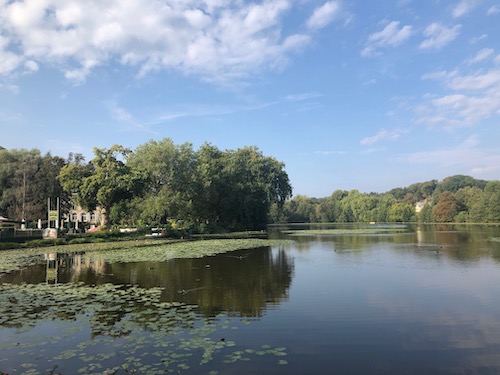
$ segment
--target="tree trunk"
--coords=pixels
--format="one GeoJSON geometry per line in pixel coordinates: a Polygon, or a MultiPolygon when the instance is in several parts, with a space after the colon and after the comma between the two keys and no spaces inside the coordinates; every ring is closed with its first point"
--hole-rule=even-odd
{"type": "Polygon", "coordinates": [[[101,226],[106,228],[109,226],[108,219],[108,215],[109,209],[106,207],[102,207],[101,210],[101,226]]]}

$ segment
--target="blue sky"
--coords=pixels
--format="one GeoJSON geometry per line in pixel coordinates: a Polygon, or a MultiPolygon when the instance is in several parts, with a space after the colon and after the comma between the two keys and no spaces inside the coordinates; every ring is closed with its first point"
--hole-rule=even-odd
{"type": "Polygon", "coordinates": [[[152,139],[172,138],[176,144],[191,142],[196,149],[206,141],[224,150],[257,145],[263,152],[284,162],[295,193],[322,198],[339,189],[379,192],[460,173],[487,180],[500,179],[500,2],[491,0],[363,0],[269,0],[265,1],[221,0],[87,0],[0,0],[0,145],[6,148],[35,148],[65,157],[70,152],[79,152],[92,159],[92,148],[121,144],[132,149],[152,139]]]}

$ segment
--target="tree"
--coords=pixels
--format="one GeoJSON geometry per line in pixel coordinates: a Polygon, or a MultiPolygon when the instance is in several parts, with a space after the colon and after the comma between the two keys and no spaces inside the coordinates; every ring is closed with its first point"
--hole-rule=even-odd
{"type": "Polygon", "coordinates": [[[373,220],[372,221],[382,222],[386,222],[390,221],[389,216],[389,211],[396,201],[394,197],[392,195],[388,194],[384,194],[378,198],[377,206],[376,207],[374,211],[375,211],[375,216],[373,220]]]}
{"type": "Polygon", "coordinates": [[[433,209],[433,216],[437,222],[452,222],[457,214],[461,211],[459,203],[452,192],[448,191],[444,191],[444,192],[440,194],[439,199],[433,209]]]}
{"type": "Polygon", "coordinates": [[[486,205],[486,220],[489,222],[500,222],[500,181],[489,181],[486,185],[484,191],[484,198],[486,205]]]}
{"type": "Polygon", "coordinates": [[[388,218],[390,222],[410,222],[415,220],[415,210],[413,205],[407,202],[401,202],[401,201],[393,204],[390,208],[388,214],[388,218]]]}
{"type": "Polygon", "coordinates": [[[445,178],[437,187],[437,192],[440,193],[445,191],[449,191],[455,194],[459,190],[466,187],[478,187],[483,190],[487,182],[483,180],[478,180],[473,178],[473,177],[461,175],[456,175],[445,178]]]}
{"type": "Polygon", "coordinates": [[[120,159],[125,159],[130,154],[130,150],[119,145],[115,145],[108,149],[102,148],[94,148],[94,157],[91,163],[86,166],[79,164],[69,164],[63,167],[58,177],[64,190],[72,194],[78,203],[83,207],[93,211],[98,205],[101,209],[101,225],[108,226],[108,215],[113,204],[125,198],[129,198],[133,192],[139,179],[138,177],[131,173],[130,168],[120,159]]]}
{"type": "Polygon", "coordinates": [[[255,147],[246,147],[236,150],[219,151],[214,145],[204,144],[196,154],[196,168],[193,193],[193,210],[198,221],[204,225],[234,229],[260,229],[266,226],[269,211],[272,204],[276,204],[276,210],[275,215],[279,215],[287,198],[291,197],[291,187],[289,183],[288,176],[284,170],[284,164],[271,157],[266,157],[255,147]]]}
{"type": "Polygon", "coordinates": [[[145,223],[153,225],[166,224],[169,218],[188,219],[193,215],[191,206],[193,178],[195,166],[195,156],[191,144],[186,143],[177,147],[169,138],[158,141],[151,141],[138,147],[127,159],[127,164],[136,175],[140,176],[142,184],[140,192],[133,205],[140,213],[140,217],[145,223]]]}
{"type": "Polygon", "coordinates": [[[433,209],[431,205],[432,204],[425,204],[419,214],[419,220],[422,222],[427,223],[431,223],[435,221],[433,214],[433,209]]]}
{"type": "Polygon", "coordinates": [[[483,190],[478,187],[466,187],[461,189],[460,189],[455,193],[455,197],[464,210],[458,214],[461,216],[457,219],[462,222],[480,222],[485,220],[486,213],[485,212],[483,190]]]}
{"type": "Polygon", "coordinates": [[[309,197],[302,195],[297,195],[292,199],[287,202],[284,207],[284,211],[288,222],[296,223],[301,222],[309,222],[311,216],[314,209],[311,199],[309,197]]]}
{"type": "Polygon", "coordinates": [[[0,211],[11,218],[20,220],[23,219],[30,221],[46,217],[47,213],[47,197],[60,197],[64,200],[64,195],[60,186],[55,177],[64,164],[64,160],[58,157],[53,157],[49,153],[42,157],[37,149],[29,150],[10,150],[2,149],[0,152],[0,211]]]}

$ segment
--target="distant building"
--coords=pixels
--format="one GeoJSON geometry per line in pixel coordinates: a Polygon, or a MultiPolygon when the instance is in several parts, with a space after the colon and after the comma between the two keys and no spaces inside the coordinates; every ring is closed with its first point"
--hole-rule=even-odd
{"type": "Polygon", "coordinates": [[[72,230],[83,231],[96,228],[101,225],[101,210],[98,206],[95,210],[90,211],[85,209],[78,205],[74,204],[72,208],[69,210],[68,214],[63,216],[63,226],[71,231],[72,230]]]}
{"type": "Polygon", "coordinates": [[[416,203],[415,208],[416,213],[420,213],[425,206],[425,205],[429,203],[425,200],[424,201],[420,201],[416,203]]]}

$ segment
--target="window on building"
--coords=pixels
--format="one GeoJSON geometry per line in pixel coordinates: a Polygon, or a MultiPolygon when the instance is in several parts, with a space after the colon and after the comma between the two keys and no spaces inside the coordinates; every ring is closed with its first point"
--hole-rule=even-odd
{"type": "Polygon", "coordinates": [[[81,220],[82,222],[86,222],[87,220],[87,215],[86,214],[82,214],[81,216],[81,220]]]}
{"type": "Polygon", "coordinates": [[[96,218],[94,213],[91,213],[90,215],[90,219],[91,221],[95,221],[96,218]]]}
{"type": "Polygon", "coordinates": [[[77,221],[77,214],[75,213],[74,212],[71,216],[71,220],[73,221],[77,221]]]}

